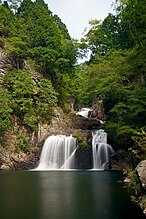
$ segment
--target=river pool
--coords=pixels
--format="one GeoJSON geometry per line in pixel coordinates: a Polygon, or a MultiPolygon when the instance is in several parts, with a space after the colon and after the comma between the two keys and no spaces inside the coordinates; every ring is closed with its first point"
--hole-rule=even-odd
{"type": "Polygon", "coordinates": [[[145,217],[140,209],[131,202],[129,195],[122,182],[122,174],[118,172],[94,171],[19,171],[10,172],[0,172],[0,218],[3,219],[131,219],[135,218],[140,219],[144,219],[145,217]]]}

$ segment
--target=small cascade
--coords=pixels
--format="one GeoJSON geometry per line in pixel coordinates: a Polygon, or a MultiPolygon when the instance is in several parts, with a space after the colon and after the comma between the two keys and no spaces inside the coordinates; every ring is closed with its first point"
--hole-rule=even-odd
{"type": "Polygon", "coordinates": [[[75,138],[71,136],[59,135],[56,136],[52,135],[54,136],[49,136],[46,140],[44,144],[43,149],[41,154],[40,163],[36,170],[58,170],[62,169],[63,170],[70,169],[74,169],[75,167],[75,158],[74,160],[77,143],[76,138],[75,138]]]}
{"type": "Polygon", "coordinates": [[[110,157],[113,153],[114,151],[111,146],[107,144],[107,133],[102,129],[98,129],[100,130],[93,131],[92,134],[92,145],[93,161],[93,169],[104,170],[106,166],[106,165],[109,161],[110,157]]]}
{"type": "Polygon", "coordinates": [[[83,117],[88,118],[89,118],[92,111],[92,109],[88,108],[81,108],[79,112],[78,112],[75,114],[83,117]]]}

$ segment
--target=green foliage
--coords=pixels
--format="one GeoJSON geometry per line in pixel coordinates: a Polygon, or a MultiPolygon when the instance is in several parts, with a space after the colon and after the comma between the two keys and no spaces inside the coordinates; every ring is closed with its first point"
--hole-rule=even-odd
{"type": "Polygon", "coordinates": [[[122,124],[119,122],[112,121],[112,119],[106,123],[105,127],[108,134],[109,142],[111,142],[111,143],[114,148],[114,149],[118,150],[122,148],[122,149],[126,150],[132,146],[133,144],[132,136],[135,134],[135,129],[131,128],[131,126],[130,125],[122,124]]]}
{"type": "Polygon", "coordinates": [[[9,55],[13,60],[13,66],[17,68],[18,69],[22,68],[22,66],[21,66],[23,62],[24,58],[26,58],[26,52],[27,46],[26,42],[22,41],[22,39],[18,37],[11,37],[13,38],[9,38],[9,43],[7,47],[7,52],[8,50],[9,55]]]}
{"type": "Polygon", "coordinates": [[[88,48],[90,48],[92,52],[92,57],[96,54],[104,55],[111,49],[126,49],[133,48],[137,45],[139,46],[143,46],[145,40],[146,34],[146,5],[145,5],[143,0],[129,0],[125,1],[119,0],[117,4],[115,4],[115,8],[117,13],[116,15],[110,14],[105,18],[103,22],[100,21],[96,19],[95,20],[91,20],[89,23],[91,27],[87,33],[85,33],[85,36],[83,40],[82,38],[83,49],[87,49],[86,43],[88,46],[88,48]]]}
{"type": "Polygon", "coordinates": [[[66,26],[64,23],[63,24],[61,20],[57,15],[53,15],[55,16],[53,17],[58,27],[61,32],[61,33],[65,38],[66,39],[70,40],[71,39],[66,26]]]}
{"type": "MultiPolygon", "coordinates": [[[[38,123],[49,121],[51,119],[53,106],[58,103],[63,109],[70,102],[74,102],[77,106],[90,105],[97,99],[102,99],[107,119],[104,128],[108,131],[110,140],[115,148],[125,150],[129,148],[135,153],[139,145],[133,147],[136,133],[143,128],[145,131],[146,123],[146,64],[145,60],[146,54],[146,5],[143,0],[119,0],[115,5],[116,11],[115,15],[109,14],[102,23],[96,19],[90,21],[90,29],[82,40],[80,46],[77,41],[71,39],[65,25],[57,15],[53,16],[48,7],[43,0],[38,0],[34,1],[28,0],[23,0],[19,7],[19,1],[13,0],[11,4],[3,3],[0,7],[0,40],[2,47],[6,49],[9,54],[14,66],[14,70],[7,72],[4,78],[4,85],[0,94],[0,99],[4,106],[0,105],[1,114],[0,119],[1,129],[4,130],[10,127],[11,115],[17,115],[22,124],[27,125],[37,132],[38,123]],[[29,71],[24,70],[24,61],[31,58],[36,64],[36,69],[47,79],[39,79],[36,83],[29,71]],[[90,61],[79,66],[75,66],[77,55],[85,53],[89,48],[92,52],[90,61]]],[[[140,137],[139,141],[145,137],[140,137]]]]}
{"type": "Polygon", "coordinates": [[[131,47],[135,47],[133,46],[138,45],[142,46],[143,42],[144,38],[145,40],[146,31],[145,26],[146,28],[146,15],[145,13],[146,9],[146,5],[145,5],[143,0],[133,0],[123,1],[123,0],[119,2],[121,3],[117,8],[118,15],[120,22],[120,29],[121,27],[120,36],[121,42],[123,43],[123,47],[126,48],[130,46],[131,47]],[[122,39],[124,39],[123,42],[122,41],[122,39]]]}
{"type": "Polygon", "coordinates": [[[89,23],[91,27],[89,31],[85,34],[85,39],[82,39],[82,42],[86,42],[88,45],[88,46],[92,52],[92,56],[96,54],[104,55],[107,52],[111,49],[120,47],[119,46],[119,41],[118,37],[119,29],[119,24],[117,16],[111,15],[113,14],[109,14],[102,23],[98,20],[97,19],[93,20],[90,20],[89,23]]]}
{"type": "Polygon", "coordinates": [[[11,102],[11,106],[13,110],[13,113],[19,117],[22,121],[22,123],[23,123],[29,126],[34,130],[37,130],[38,124],[40,122],[49,122],[52,114],[52,110],[53,106],[57,103],[57,95],[52,86],[51,82],[47,79],[43,79],[37,84],[34,82],[32,76],[30,72],[25,70],[21,70],[15,71],[11,71],[6,74],[4,80],[5,86],[8,90],[11,96],[12,101],[11,102]]]}
{"type": "MultiPolygon", "coordinates": [[[[27,125],[34,130],[37,131],[39,123],[49,122],[51,120],[53,107],[58,103],[63,107],[70,101],[71,92],[70,85],[73,78],[74,66],[76,62],[77,46],[76,42],[72,40],[65,25],[57,15],[53,16],[47,5],[43,0],[35,0],[37,1],[25,0],[22,1],[16,0],[6,1],[0,5],[0,43],[3,48],[8,54],[13,66],[13,70],[7,72],[4,78],[4,82],[1,93],[5,93],[4,89],[8,90],[8,94],[7,99],[1,108],[1,129],[5,130],[10,126],[11,120],[11,116],[17,116],[21,124],[27,125]],[[28,59],[36,63],[34,71],[39,71],[43,76],[36,83],[32,75],[29,71],[24,70],[25,62],[28,59]]],[[[3,96],[2,99],[7,98],[3,96]]]]}
{"type": "Polygon", "coordinates": [[[7,38],[7,42],[5,47],[13,63],[13,66],[18,69],[24,69],[24,60],[29,58],[33,59],[36,63],[36,67],[43,75],[47,75],[52,82],[54,88],[60,93],[59,97],[63,100],[62,103],[63,106],[67,98],[69,100],[70,93],[68,88],[71,74],[73,74],[74,66],[76,62],[77,50],[77,46],[76,41],[72,40],[65,25],[57,15],[53,16],[47,5],[43,0],[35,0],[37,1],[26,0],[20,1],[15,0],[7,2],[7,5],[0,5],[0,36],[7,38]],[[61,78],[62,83],[63,84],[59,83],[61,78]],[[67,79],[65,82],[65,77],[67,79]]]}
{"type": "Polygon", "coordinates": [[[81,148],[89,148],[89,146],[86,141],[85,137],[82,132],[78,131],[74,134],[74,136],[77,140],[78,142],[78,146],[81,148]]]}
{"type": "Polygon", "coordinates": [[[86,35],[84,40],[88,46],[92,51],[92,55],[90,60],[87,64],[82,73],[82,77],[84,77],[84,85],[79,88],[80,92],[76,102],[80,105],[92,104],[95,99],[102,99],[106,115],[107,115],[107,121],[105,124],[105,128],[108,132],[111,143],[117,149],[121,148],[124,149],[132,148],[132,151],[135,151],[134,144],[134,140],[132,136],[143,127],[146,128],[146,85],[146,67],[144,59],[146,50],[145,33],[145,6],[142,0],[128,0],[126,1],[121,1],[117,6],[117,14],[113,15],[109,14],[107,18],[102,22],[95,20],[90,21],[91,28],[86,35]]]}
{"type": "Polygon", "coordinates": [[[3,131],[4,131],[10,128],[11,124],[11,115],[12,111],[13,111],[11,106],[10,105],[11,98],[10,97],[7,90],[5,89],[0,89],[0,132],[2,135],[3,131]]]}
{"type": "Polygon", "coordinates": [[[0,25],[0,36],[2,36],[6,37],[10,36],[13,30],[14,26],[13,22],[14,18],[13,20],[13,15],[11,11],[7,8],[1,5],[0,6],[0,22],[1,20],[0,25]]]}
{"type": "Polygon", "coordinates": [[[38,88],[39,88],[37,95],[36,101],[37,105],[37,109],[36,112],[38,116],[38,121],[45,123],[47,120],[49,123],[52,117],[53,111],[52,112],[53,107],[57,104],[57,94],[54,90],[51,81],[50,81],[46,79],[42,79],[38,84],[38,88]]]}
{"type": "Polygon", "coordinates": [[[89,66],[86,67],[84,75],[86,75],[86,79],[84,82],[84,87],[82,87],[82,90],[78,96],[79,97],[78,102],[81,104],[85,104],[87,103],[92,104],[93,100],[98,98],[103,100],[104,108],[107,115],[108,121],[105,125],[111,138],[113,139],[115,147],[123,147],[125,148],[130,147],[133,143],[132,136],[136,130],[137,130],[142,126],[146,126],[145,119],[145,106],[146,102],[145,95],[146,90],[142,79],[138,71],[137,73],[131,64],[134,63],[134,56],[135,50],[131,51],[127,51],[113,51],[109,52],[106,56],[102,57],[96,54],[89,66]]]}
{"type": "Polygon", "coordinates": [[[140,159],[138,160],[146,159],[146,134],[145,129],[144,131],[143,129],[135,133],[135,136],[134,134],[133,138],[135,145],[135,147],[133,148],[131,148],[132,153],[134,153],[134,156],[138,158],[140,159]]]}
{"type": "Polygon", "coordinates": [[[127,178],[129,181],[126,186],[131,194],[134,194],[132,195],[131,196],[131,200],[136,204],[138,203],[138,199],[141,195],[142,194],[141,187],[138,177],[136,173],[136,171],[126,170],[125,169],[124,173],[127,178]]]}
{"type": "Polygon", "coordinates": [[[68,82],[73,71],[74,65],[76,61],[77,48],[73,41],[70,37],[68,33],[67,29],[65,25],[57,15],[53,16],[51,11],[48,8],[44,1],[38,1],[32,2],[29,0],[24,0],[21,4],[18,10],[17,14],[19,18],[24,19],[27,25],[26,28],[28,37],[27,42],[28,47],[27,54],[34,60],[35,60],[39,68],[43,73],[48,75],[54,87],[59,93],[59,98],[63,101],[59,101],[59,103],[62,102],[61,105],[64,105],[66,99],[69,99],[69,91],[67,87],[69,86],[68,82]]]}
{"type": "Polygon", "coordinates": [[[16,153],[20,153],[21,151],[24,152],[28,152],[29,150],[29,145],[27,136],[23,133],[20,133],[17,137],[16,141],[14,147],[15,145],[15,151],[16,153]]]}

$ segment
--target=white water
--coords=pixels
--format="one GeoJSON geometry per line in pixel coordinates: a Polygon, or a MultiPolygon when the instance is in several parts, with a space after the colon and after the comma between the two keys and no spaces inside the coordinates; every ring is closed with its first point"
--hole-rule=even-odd
{"type": "MultiPolygon", "coordinates": [[[[52,135],[54,136],[49,136],[46,140],[43,147],[40,159],[40,162],[36,170],[71,170],[75,169],[75,155],[77,143],[76,138],[75,138],[71,136],[59,135],[56,136],[52,135]]],[[[109,161],[110,157],[113,153],[114,151],[111,146],[107,143],[107,134],[103,129],[99,129],[92,132],[92,144],[93,164],[93,169],[91,170],[105,170],[106,166],[106,165],[109,161]]]]}
{"type": "Polygon", "coordinates": [[[106,166],[106,165],[109,161],[110,157],[113,153],[114,151],[111,146],[107,144],[107,133],[102,129],[98,129],[100,130],[93,131],[92,134],[92,145],[93,161],[93,169],[98,170],[104,170],[106,166]]]}
{"type": "Polygon", "coordinates": [[[88,108],[81,108],[79,112],[76,113],[76,115],[79,115],[86,118],[89,118],[89,113],[92,112],[92,109],[88,108]]]}
{"type": "MultiPolygon", "coordinates": [[[[82,108],[79,110],[80,111],[75,114],[81,116],[85,118],[90,118],[92,114],[93,109],[89,108],[82,108]]],[[[99,124],[103,124],[106,122],[99,119],[97,120],[101,123],[99,124]]]]}
{"type": "Polygon", "coordinates": [[[71,136],[60,135],[54,136],[54,135],[48,137],[44,144],[43,149],[41,154],[40,163],[36,170],[58,170],[62,169],[63,170],[70,169],[74,169],[75,167],[75,160],[74,160],[76,148],[77,143],[75,138],[71,136]]]}

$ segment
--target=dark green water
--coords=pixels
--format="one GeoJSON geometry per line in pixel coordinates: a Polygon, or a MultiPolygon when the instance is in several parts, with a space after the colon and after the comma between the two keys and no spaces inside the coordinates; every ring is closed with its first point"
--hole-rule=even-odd
{"type": "Polygon", "coordinates": [[[135,219],[133,218],[141,219],[145,219],[140,209],[135,206],[131,203],[128,195],[126,189],[123,188],[122,180],[122,176],[120,173],[108,172],[90,172],[86,171],[58,172],[35,172],[29,171],[27,172],[0,172],[0,219],[135,219]]]}

